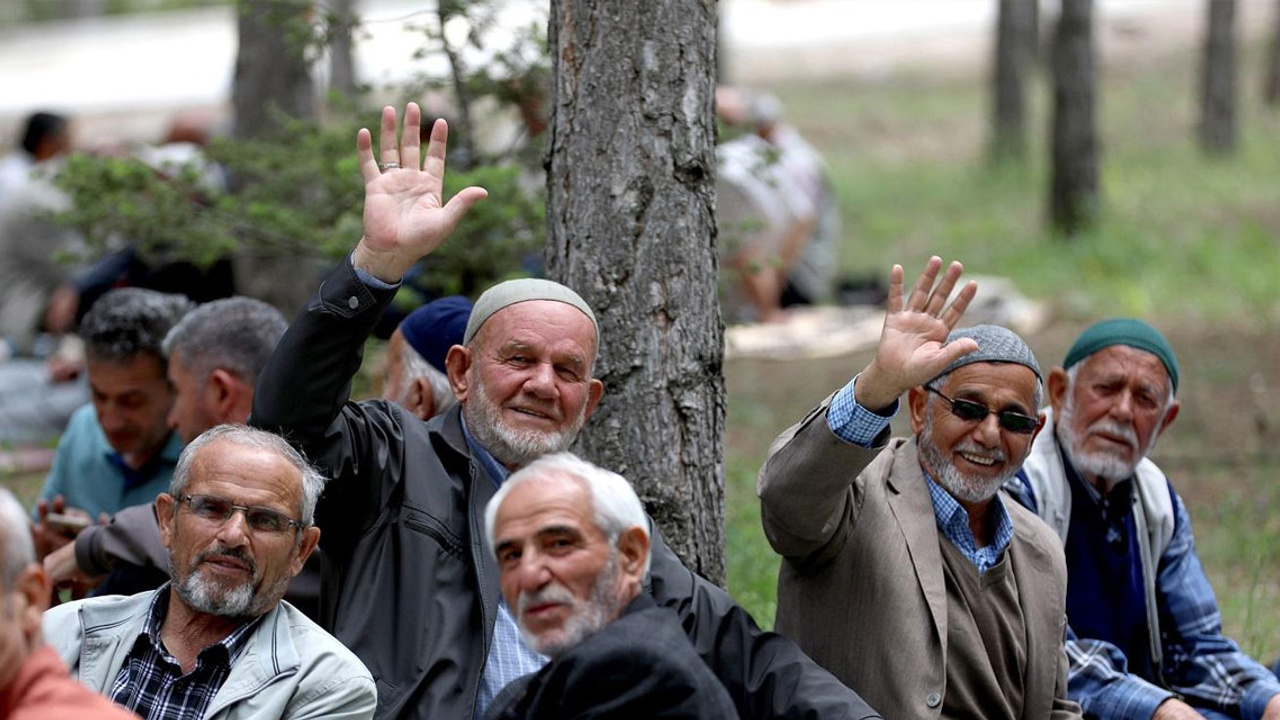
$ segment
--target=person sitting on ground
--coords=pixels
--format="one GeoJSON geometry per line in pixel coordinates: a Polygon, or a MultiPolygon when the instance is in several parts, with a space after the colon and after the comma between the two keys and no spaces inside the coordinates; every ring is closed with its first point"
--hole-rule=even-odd
{"type": "Polygon", "coordinates": [[[434,300],[416,309],[404,318],[390,337],[386,351],[383,398],[399,404],[424,421],[443,413],[458,402],[449,384],[445,362],[449,347],[461,343],[473,307],[471,301],[461,296],[450,296],[434,300]]]}
{"type": "Polygon", "coordinates": [[[80,333],[86,345],[87,373],[93,402],[77,410],[59,442],[55,459],[37,504],[37,550],[41,558],[74,537],[46,520],[50,512],[76,515],[86,521],[134,505],[148,503],[167,488],[183,442],[166,423],[174,395],[166,374],[166,362],[161,346],[164,336],[193,305],[185,297],[126,287],[104,295],[85,318],[80,333]]]}
{"type": "Polygon", "coordinates": [[[124,720],[136,717],[83,687],[68,676],[67,670],[53,649],[43,643],[41,629],[42,613],[47,609],[50,595],[48,581],[36,560],[26,515],[21,505],[8,490],[0,487],[0,717],[9,720],[50,720],[68,718],[79,720],[124,720]]]}
{"type": "Polygon", "coordinates": [[[44,616],[44,635],[80,682],[149,720],[168,718],[371,718],[377,701],[373,677],[350,651],[282,598],[289,580],[299,572],[321,536],[311,519],[325,479],[280,437],[244,426],[220,425],[197,437],[183,452],[169,492],[156,498],[162,540],[170,555],[172,582],[150,592],[77,601],[50,610],[44,616]]]}
{"type": "Polygon", "coordinates": [[[731,720],[739,717],[727,691],[696,653],[674,612],[660,607],[642,591],[648,575],[650,539],[647,519],[639,498],[625,479],[566,452],[544,456],[514,473],[487,504],[485,518],[487,546],[496,559],[503,593],[530,648],[553,659],[537,673],[506,687],[487,715],[492,720],[641,717],[731,720]]]}
{"type": "Polygon", "coordinates": [[[1067,641],[1070,669],[1070,694],[1091,717],[1116,720],[1134,718],[1161,720],[1224,718],[1247,720],[1280,718],[1280,681],[1223,634],[1217,604],[1196,552],[1189,514],[1169,479],[1148,457],[1157,439],[1179,415],[1177,358],[1166,338],[1148,323],[1130,317],[1104,320],[1083,331],[1047,380],[1052,411],[1023,468],[1024,501],[1054,529],[1064,544],[1068,573],[1067,617],[1075,637],[1067,641]]]}
{"type": "MultiPolygon", "coordinates": [[[[326,539],[325,621],[379,678],[379,718],[480,718],[502,687],[548,662],[524,644],[510,608],[501,598],[497,569],[482,542],[484,505],[512,472],[543,454],[569,448],[600,400],[604,385],[592,376],[600,336],[591,307],[573,290],[553,281],[525,279],[500,283],[479,296],[461,343],[449,349],[445,366],[459,405],[425,423],[391,402],[348,402],[351,378],[361,366],[363,346],[407,269],[439,247],[483,190],[466,188],[445,204],[442,199],[447,125],[437,120],[424,155],[419,144],[421,111],[410,103],[399,144],[395,108],[384,107],[378,160],[368,130],[357,133],[357,158],[365,184],[364,234],[347,260],[326,279],[281,340],[260,381],[250,422],[285,436],[333,477],[316,513],[326,539]],[[415,588],[413,599],[403,597],[404,588],[415,588]]],[[[688,570],[654,531],[650,593],[658,605],[674,608],[699,654],[726,687],[743,717],[850,719],[878,717],[862,700],[780,635],[764,632],[723,590],[688,570]]]]}
{"type": "Polygon", "coordinates": [[[904,299],[902,267],[892,269],[886,318],[875,356],[862,372],[781,435],[772,446],[758,483],[764,529],[771,545],[783,558],[778,583],[776,627],[890,718],[927,720],[962,717],[996,720],[1080,718],[1080,707],[1067,699],[1067,660],[1064,652],[1066,571],[1060,542],[1036,515],[996,494],[1022,463],[1042,422],[1036,415],[1042,392],[1039,366],[1024,341],[1008,329],[987,325],[952,331],[977,291],[969,282],[949,306],[947,300],[963,268],[953,262],[935,289],[941,259],[930,259],[909,297],[904,299]],[[907,392],[913,438],[889,440],[889,423],[902,393],[907,392]]]}

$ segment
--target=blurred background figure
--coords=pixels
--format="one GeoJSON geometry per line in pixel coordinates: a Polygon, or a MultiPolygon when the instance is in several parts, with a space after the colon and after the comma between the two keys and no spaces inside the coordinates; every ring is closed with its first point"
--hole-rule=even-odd
{"type": "Polygon", "coordinates": [[[451,346],[462,344],[465,331],[472,309],[471,300],[461,296],[449,296],[432,301],[408,314],[389,338],[385,365],[383,398],[399,404],[424,421],[444,412],[457,402],[446,375],[445,359],[451,346]]]}
{"type": "Polygon", "coordinates": [[[0,160],[0,204],[3,204],[11,191],[26,182],[32,170],[41,163],[59,157],[71,149],[71,136],[69,120],[64,116],[47,112],[35,112],[28,118],[18,148],[0,160]]]}

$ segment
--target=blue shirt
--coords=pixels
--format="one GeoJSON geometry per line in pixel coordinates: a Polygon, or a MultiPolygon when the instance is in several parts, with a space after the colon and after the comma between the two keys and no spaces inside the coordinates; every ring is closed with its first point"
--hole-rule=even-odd
{"type": "MultiPolygon", "coordinates": [[[[967,511],[922,469],[929,490],[937,526],[941,534],[949,541],[982,573],[997,563],[1001,555],[1013,538],[1013,524],[1000,497],[994,496],[988,510],[994,520],[995,530],[993,542],[980,548],[969,524],[967,511]]],[[[832,398],[827,414],[828,428],[841,439],[861,447],[870,447],[887,428],[899,405],[896,399],[888,409],[889,415],[881,415],[858,404],[854,395],[855,377],[832,398]]]]}

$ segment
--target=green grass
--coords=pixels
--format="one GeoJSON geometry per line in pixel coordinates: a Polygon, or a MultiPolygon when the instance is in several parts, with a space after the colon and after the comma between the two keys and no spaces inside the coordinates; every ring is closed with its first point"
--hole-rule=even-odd
{"type": "MultiPolygon", "coordinates": [[[[1194,144],[1194,57],[1147,58],[1140,66],[1106,68],[1100,97],[1101,211],[1096,228],[1069,240],[1047,231],[1047,90],[1041,78],[1031,92],[1030,159],[1025,166],[990,167],[984,157],[987,104],[985,81],[908,75],[869,80],[822,80],[769,88],[787,108],[787,116],[826,157],[840,199],[845,236],[841,263],[846,274],[883,277],[894,262],[914,271],[931,253],[962,260],[969,272],[1012,277],[1024,293],[1048,303],[1057,319],[1051,327],[1028,338],[1046,366],[1055,364],[1084,325],[1106,315],[1131,314],[1150,318],[1170,336],[1183,362],[1182,415],[1158,445],[1154,455],[1183,495],[1192,514],[1202,562],[1219,598],[1226,630],[1255,656],[1270,662],[1280,643],[1280,491],[1275,484],[1280,454],[1280,299],[1280,110],[1261,106],[1257,79],[1248,73],[1241,83],[1241,147],[1231,159],[1209,161],[1194,144]]],[[[866,356],[800,364],[735,361],[726,370],[729,399],[727,462],[729,589],[765,626],[773,621],[778,563],[761,532],[754,479],[772,438],[864,365],[866,356]]],[[[1256,47],[1244,58],[1245,73],[1259,66],[1256,47]]]]}

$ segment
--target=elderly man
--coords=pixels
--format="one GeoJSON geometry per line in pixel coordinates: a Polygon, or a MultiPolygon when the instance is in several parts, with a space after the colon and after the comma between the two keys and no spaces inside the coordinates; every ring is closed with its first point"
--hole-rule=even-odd
{"type": "Polygon", "coordinates": [[[83,687],[67,676],[67,670],[53,650],[43,644],[41,637],[41,617],[49,602],[49,584],[35,557],[31,534],[27,531],[28,521],[21,506],[8,490],[0,487],[0,717],[9,720],[48,720],[52,718],[75,718],[79,720],[124,720],[133,716],[83,687]]]}
{"type": "Polygon", "coordinates": [[[1214,594],[1197,557],[1188,511],[1162,471],[1146,457],[1158,437],[1177,417],[1178,364],[1172,347],[1158,331],[1140,320],[1119,318],[1102,321],[1083,332],[1047,380],[1052,414],[1024,467],[1029,506],[1038,511],[1064,542],[1069,579],[1067,615],[1075,637],[1066,644],[1071,663],[1070,694],[1090,716],[1109,719],[1280,718],[1280,683],[1272,673],[1242,653],[1234,642],[1223,636],[1214,594]]]}
{"type": "Polygon", "coordinates": [[[383,397],[404,407],[422,420],[427,420],[445,411],[456,403],[446,372],[445,362],[449,348],[461,343],[473,306],[469,299],[459,296],[450,296],[434,300],[414,310],[403,319],[389,339],[386,356],[383,397]]]}
{"type": "Polygon", "coordinates": [[[81,682],[149,720],[168,718],[370,718],[377,701],[372,677],[351,652],[281,598],[290,579],[298,573],[319,539],[321,531],[312,524],[312,513],[325,481],[292,447],[275,435],[241,426],[221,425],[206,432],[185,448],[169,492],[156,498],[162,541],[170,554],[173,581],[158,590],[127,597],[116,596],[73,602],[48,611],[44,620],[45,636],[81,682]]]}
{"type": "MultiPolygon", "coordinates": [[[[244,423],[248,417],[258,376],[288,324],[278,310],[261,301],[242,296],[205,303],[190,312],[165,335],[162,345],[167,360],[168,380],[174,396],[166,421],[183,442],[189,442],[210,428],[223,423],[244,423]]],[[[55,585],[74,579],[86,582],[105,575],[121,565],[152,568],[166,574],[168,554],[160,543],[159,528],[151,502],[122,509],[113,515],[110,524],[89,526],[69,545],[45,557],[45,568],[55,585]]],[[[318,593],[318,577],[309,593],[312,605],[318,593]]]]}
{"type": "Polygon", "coordinates": [[[977,285],[968,283],[949,306],[945,303],[963,268],[954,262],[934,289],[941,260],[932,258],[904,303],[902,267],[893,267],[885,322],[874,360],[858,375],[777,439],[761,472],[758,486],[766,535],[783,560],[778,586],[777,627],[890,718],[980,717],[994,719],[1079,717],[1079,708],[1066,699],[1067,660],[1063,651],[1066,572],[1061,547],[1044,523],[1016,503],[1003,501],[996,492],[1019,468],[1041,423],[1035,412],[1041,395],[1040,371],[1029,347],[1004,327],[981,326],[949,333],[974,295],[977,285]],[[888,424],[902,393],[907,392],[914,438],[888,441],[888,424]]]}
{"type": "Polygon", "coordinates": [[[487,544],[497,561],[503,596],[508,606],[516,609],[517,620],[529,646],[553,659],[536,674],[507,686],[488,714],[495,720],[640,717],[685,718],[693,720],[738,718],[728,693],[692,647],[674,612],[657,606],[642,590],[649,567],[650,538],[644,509],[627,480],[566,453],[544,456],[511,475],[486,507],[487,544]]]}
{"type": "MultiPolygon", "coordinates": [[[[459,405],[427,423],[388,402],[344,403],[365,341],[406,269],[439,246],[483,190],[468,187],[444,205],[441,199],[447,127],[440,121],[433,128],[424,172],[418,146],[420,110],[410,104],[400,147],[395,143],[396,113],[390,106],[383,111],[379,164],[367,130],[359,133],[356,146],[366,187],[364,235],[345,265],[329,277],[290,328],[263,374],[250,422],[283,432],[333,476],[316,515],[326,537],[326,617],[337,636],[362,658],[379,681],[379,718],[469,718],[481,715],[505,684],[547,662],[523,643],[510,609],[501,601],[498,572],[483,543],[482,508],[510,473],[544,453],[568,448],[600,399],[603,385],[592,377],[599,336],[590,307],[571,289],[549,281],[527,280],[499,284],[478,298],[462,343],[449,349],[446,368],[459,405]]],[[[722,681],[744,717],[874,717],[860,700],[783,638],[762,631],[724,592],[687,570],[655,535],[650,591],[657,604],[675,609],[698,652],[722,681]]]]}
{"type": "Polygon", "coordinates": [[[105,294],[85,317],[79,332],[86,345],[88,378],[93,403],[77,410],[58,444],[57,454],[38,503],[37,552],[42,556],[66,543],[74,533],[46,521],[47,513],[72,509],[86,519],[113,513],[127,506],[149,503],[168,486],[183,443],[171,430],[166,422],[173,400],[161,346],[164,337],[193,305],[184,297],[127,287],[105,294]]]}

